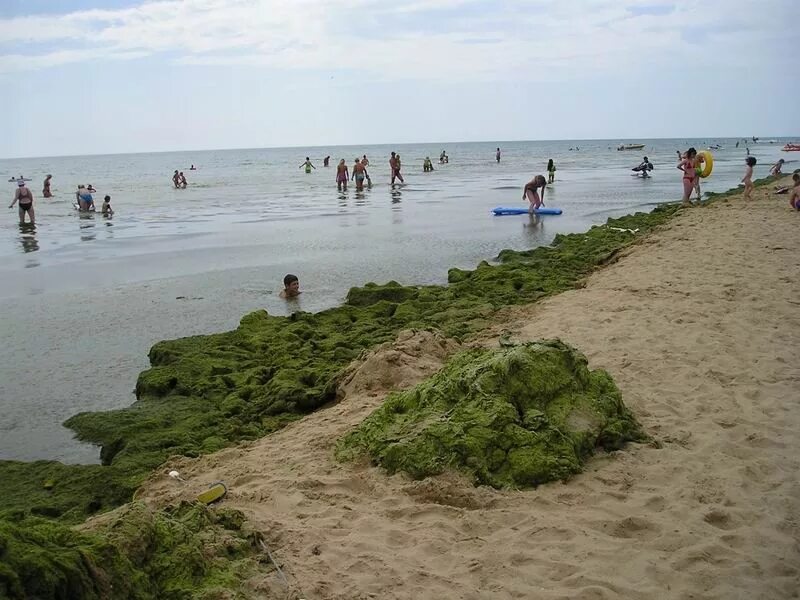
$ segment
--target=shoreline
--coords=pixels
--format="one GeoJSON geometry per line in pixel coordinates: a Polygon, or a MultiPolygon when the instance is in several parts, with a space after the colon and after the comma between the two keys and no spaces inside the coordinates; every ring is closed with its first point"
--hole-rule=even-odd
{"type": "MultiPolygon", "coordinates": [[[[451,287],[456,286],[460,283],[473,287],[478,283],[496,286],[499,279],[508,279],[510,274],[512,283],[507,290],[499,289],[493,289],[494,294],[502,296],[497,306],[488,307],[478,299],[472,298],[472,305],[464,307],[461,313],[440,315],[437,311],[429,314],[434,316],[439,315],[439,323],[448,334],[464,336],[478,334],[495,320],[503,314],[495,311],[509,305],[518,303],[509,300],[514,298],[514,292],[520,292],[514,286],[514,277],[519,277],[519,272],[515,274],[513,268],[516,261],[529,270],[531,264],[525,261],[535,260],[539,269],[546,265],[546,258],[541,255],[552,254],[553,247],[526,252],[516,253],[500,254],[505,260],[498,267],[484,266],[480,265],[475,271],[464,271],[454,268],[450,276],[451,287]],[[513,270],[504,272],[502,278],[497,278],[498,271],[491,271],[505,265],[513,270]],[[477,281],[468,282],[469,278],[477,281]]],[[[617,261],[621,254],[630,254],[627,249],[634,245],[631,239],[625,239],[629,235],[622,232],[613,232],[605,231],[600,238],[595,240],[598,246],[598,251],[591,255],[591,263],[588,270],[578,268],[576,277],[568,282],[556,280],[551,282],[549,287],[541,290],[532,287],[527,302],[533,302],[545,296],[550,296],[551,301],[559,298],[564,295],[565,290],[574,289],[576,283],[580,283],[586,275],[591,273],[600,266],[617,261]]],[[[361,314],[371,307],[378,318],[386,318],[387,308],[386,304],[395,304],[399,306],[391,312],[392,317],[405,302],[419,297],[419,292],[415,297],[414,288],[396,285],[376,286],[367,285],[363,288],[354,288],[348,298],[348,310],[351,315],[358,308],[361,314]]],[[[151,353],[151,358],[156,357],[155,364],[160,363],[165,366],[173,363],[184,350],[178,340],[174,342],[168,342],[156,345],[151,353]]],[[[163,396],[164,379],[151,375],[146,376],[141,388],[144,392],[154,394],[156,398],[163,396]]],[[[659,219],[651,223],[645,219],[648,228],[647,232],[665,223],[673,222],[672,218],[675,213],[682,215],[687,211],[680,211],[674,208],[663,220],[659,219]]],[[[613,221],[614,225],[622,229],[627,229],[626,225],[634,226],[640,224],[631,217],[613,221]]],[[[101,420],[97,422],[89,422],[89,430],[95,430],[91,435],[96,435],[108,422],[101,420]]],[[[123,486],[129,490],[132,483],[137,488],[136,476],[126,482],[118,481],[106,481],[117,486],[123,486]]],[[[114,460],[122,448],[112,448],[106,452],[106,459],[113,464],[114,460]]],[[[592,231],[602,230],[604,226],[592,229],[586,234],[574,234],[565,237],[569,239],[586,239],[592,231]]],[[[340,352],[340,360],[345,364],[353,357],[351,348],[351,352],[340,352]]],[[[326,382],[319,391],[322,403],[330,399],[329,392],[324,390],[326,382]]],[[[388,331],[382,335],[379,331],[377,339],[381,341],[390,341],[395,333],[390,336],[388,331]]],[[[181,385],[180,380],[173,383],[168,382],[168,393],[181,385]]],[[[229,371],[217,374],[223,379],[227,375],[235,382],[234,375],[229,371]]],[[[233,448],[222,452],[229,454],[242,453],[241,449],[233,448]]],[[[255,318],[256,325],[262,317],[254,317],[255,313],[243,319],[244,324],[249,319],[255,318]]],[[[200,453],[204,454],[215,449],[213,445],[208,448],[200,447],[200,453]]],[[[72,513],[68,520],[79,520],[80,513],[72,513]]],[[[248,443],[256,446],[262,443],[266,438],[262,438],[248,443]]],[[[290,421],[294,421],[302,413],[290,413],[290,421]]],[[[133,466],[135,471],[136,463],[126,461],[125,466],[129,469],[133,466]]],[[[760,182],[760,186],[777,180],[771,177],[767,180],[760,182]]],[[[307,318],[315,318],[315,314],[308,317],[300,315],[300,321],[307,318]]],[[[232,332],[228,334],[219,334],[215,336],[201,336],[205,338],[225,336],[232,332]]],[[[319,402],[307,394],[306,399],[313,402],[319,402]]],[[[517,281],[522,281],[521,290],[528,284],[524,281],[518,278],[517,281]]],[[[273,427],[284,424],[283,422],[272,422],[273,427]]],[[[212,386],[200,392],[214,391],[212,386]]],[[[527,306],[526,302],[519,302],[519,306],[527,306]]],[[[374,342],[363,348],[374,347],[374,342]]],[[[580,293],[580,290],[576,292],[565,292],[569,294],[580,293]]],[[[303,388],[308,387],[308,382],[304,382],[303,388]]],[[[96,485],[97,482],[89,481],[90,485],[96,485]]],[[[114,439],[113,435],[110,439],[112,447],[114,439]]],[[[108,508],[110,505],[104,503],[103,508],[108,508]]],[[[557,247],[563,240],[554,243],[557,247]]],[[[514,312],[517,308],[506,309],[514,312]]],[[[153,458],[149,458],[151,464],[153,464],[153,458]]],[[[303,402],[302,398],[294,401],[303,402]]],[[[599,276],[606,270],[601,270],[599,276]]],[[[419,323],[424,326],[424,321],[419,323]]],[[[219,444],[218,440],[213,444],[219,444]]],[[[103,466],[97,468],[102,470],[103,466]]],[[[411,323],[415,323],[412,318],[411,323]]],[[[376,333],[372,331],[370,335],[376,333]]],[[[314,382],[319,385],[319,381],[314,382]]],[[[193,462],[189,460],[187,464],[193,462]]],[[[115,491],[120,491],[120,487],[115,491]]],[[[287,322],[291,321],[290,317],[287,322]]]]}

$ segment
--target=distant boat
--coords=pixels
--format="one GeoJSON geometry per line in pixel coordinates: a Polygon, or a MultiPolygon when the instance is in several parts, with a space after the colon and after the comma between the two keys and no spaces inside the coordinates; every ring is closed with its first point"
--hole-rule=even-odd
{"type": "Polygon", "coordinates": [[[640,150],[644,148],[645,148],[645,144],[623,144],[619,146],[618,146],[617,150],[619,151],[630,150],[640,150]]]}
{"type": "Polygon", "coordinates": [[[782,149],[782,150],[787,152],[794,151],[800,151],[800,144],[792,143],[787,143],[782,149]]]}

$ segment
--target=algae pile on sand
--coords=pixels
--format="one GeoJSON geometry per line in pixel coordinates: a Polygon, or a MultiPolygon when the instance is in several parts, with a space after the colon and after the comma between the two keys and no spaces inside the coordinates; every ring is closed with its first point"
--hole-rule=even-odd
{"type": "Polygon", "coordinates": [[[76,529],[43,518],[27,517],[19,521],[0,520],[0,598],[20,599],[41,598],[95,600],[194,600],[245,597],[237,591],[257,566],[255,546],[258,537],[243,530],[244,516],[238,511],[208,508],[198,503],[181,505],[161,511],[153,511],[140,503],[133,503],[76,529]]]}
{"type": "Polygon", "coordinates": [[[560,341],[553,340],[496,349],[474,349],[458,354],[439,372],[411,390],[393,394],[356,429],[337,444],[337,457],[345,461],[366,455],[391,473],[403,471],[416,478],[438,474],[447,469],[457,469],[470,474],[477,483],[500,487],[526,487],[566,478],[580,471],[584,461],[598,447],[608,450],[618,449],[627,441],[642,441],[644,437],[633,416],[623,404],[620,393],[608,373],[601,370],[589,371],[585,356],[560,341]]]}
{"type": "Polygon", "coordinates": [[[65,422],[81,439],[102,445],[102,468],[38,463],[28,476],[18,463],[0,462],[0,478],[10,486],[0,508],[21,508],[72,522],[111,507],[132,493],[148,474],[171,455],[198,456],[242,440],[257,439],[334,399],[339,376],[344,368],[364,350],[393,339],[402,328],[437,328],[450,337],[463,338],[486,327],[495,311],[506,306],[530,302],[575,287],[588,273],[614,259],[619,251],[672,217],[679,208],[667,204],[649,213],[639,213],[611,220],[582,234],[557,235],[552,245],[522,252],[502,251],[495,266],[484,261],[473,271],[450,269],[448,286],[403,286],[393,282],[350,289],[345,305],[314,314],[300,312],[288,317],[276,317],[259,310],[244,317],[236,330],[220,334],[190,337],[156,344],[150,351],[151,368],[141,374],[136,385],[137,401],[126,409],[77,415],[65,422]],[[53,488],[42,489],[42,480],[53,478],[53,488]]]}

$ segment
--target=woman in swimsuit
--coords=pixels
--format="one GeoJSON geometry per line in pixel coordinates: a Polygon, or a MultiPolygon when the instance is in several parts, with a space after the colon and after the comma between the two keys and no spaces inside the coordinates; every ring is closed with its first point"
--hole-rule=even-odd
{"type": "Polygon", "coordinates": [[[48,198],[52,197],[52,195],[50,187],[50,181],[52,177],[52,175],[47,175],[44,181],[43,186],[43,197],[48,198]]]}
{"type": "Polygon", "coordinates": [[[79,185],[76,194],[76,198],[78,205],[79,210],[86,211],[93,210],[94,208],[93,196],[89,193],[84,185],[79,185]]]}
{"type": "Polygon", "coordinates": [[[312,169],[316,169],[311,162],[309,157],[306,157],[306,158],[305,162],[300,165],[299,168],[305,168],[305,172],[306,174],[310,174],[312,169]]]}
{"type": "Polygon", "coordinates": [[[524,186],[523,193],[523,200],[527,199],[530,204],[530,212],[532,213],[537,209],[544,205],[544,195],[547,181],[543,175],[537,175],[529,182],[524,186]],[[541,198],[538,191],[541,187],[541,198]]]}
{"type": "Polygon", "coordinates": [[[347,184],[349,177],[349,171],[344,159],[341,159],[337,167],[337,176],[336,174],[337,189],[341,192],[343,188],[345,192],[347,188],[347,184]]]}
{"type": "Polygon", "coordinates": [[[554,181],[556,169],[553,159],[549,159],[547,164],[548,178],[548,183],[553,183],[554,181]]]}
{"type": "Polygon", "coordinates": [[[35,224],[35,218],[33,206],[33,196],[31,192],[26,186],[24,181],[19,181],[17,191],[16,189],[14,199],[9,208],[13,208],[14,204],[18,202],[20,226],[25,224],[25,214],[27,213],[29,217],[31,225],[35,224]]]}
{"type": "Polygon", "coordinates": [[[690,147],[677,165],[678,169],[683,171],[683,192],[682,205],[691,205],[690,197],[692,192],[695,188],[695,181],[697,177],[696,170],[698,166],[697,153],[696,148],[690,147]]]}

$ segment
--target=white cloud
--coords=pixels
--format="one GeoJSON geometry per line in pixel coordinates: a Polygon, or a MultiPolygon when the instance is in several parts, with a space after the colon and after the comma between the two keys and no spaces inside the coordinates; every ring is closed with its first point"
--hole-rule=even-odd
{"type": "Polygon", "coordinates": [[[39,69],[98,59],[127,59],[169,53],[175,63],[198,65],[244,65],[280,69],[353,69],[385,77],[389,72],[403,78],[454,80],[580,75],[606,69],[637,68],[641,65],[695,60],[711,67],[749,65],[766,58],[767,47],[761,44],[788,30],[789,0],[767,0],[757,4],[743,0],[668,1],[588,0],[581,2],[546,2],[534,0],[500,3],[471,0],[412,1],[392,3],[375,0],[331,0],[323,4],[315,0],[159,0],[120,10],[86,10],[59,15],[29,16],[0,20],[0,72],[39,69]],[[674,6],[667,14],[644,14],[629,7],[674,6]],[[486,43],[469,43],[476,38],[486,39],[486,43]]]}

